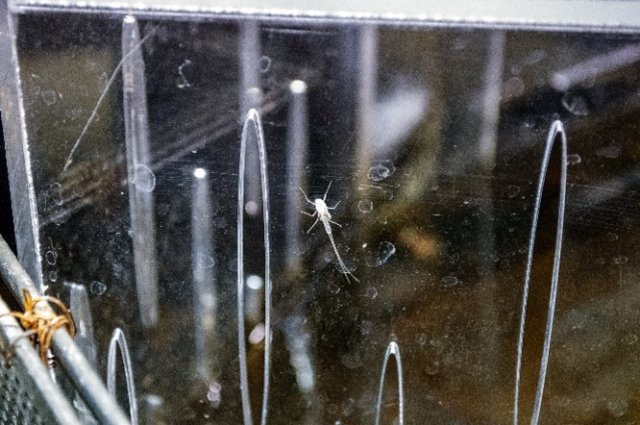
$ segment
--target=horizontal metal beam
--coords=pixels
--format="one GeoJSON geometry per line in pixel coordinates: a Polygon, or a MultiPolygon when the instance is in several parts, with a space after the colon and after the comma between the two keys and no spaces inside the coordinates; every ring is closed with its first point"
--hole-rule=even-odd
{"type": "Polygon", "coordinates": [[[149,15],[210,15],[294,20],[301,19],[377,22],[399,22],[403,23],[454,26],[471,26],[495,28],[523,28],[536,29],[634,31],[640,30],[640,2],[622,0],[612,1],[577,0],[488,0],[480,1],[456,0],[405,0],[383,1],[361,0],[223,0],[217,1],[199,0],[11,0],[12,11],[45,10],[58,11],[128,13],[140,16],[149,15]]]}

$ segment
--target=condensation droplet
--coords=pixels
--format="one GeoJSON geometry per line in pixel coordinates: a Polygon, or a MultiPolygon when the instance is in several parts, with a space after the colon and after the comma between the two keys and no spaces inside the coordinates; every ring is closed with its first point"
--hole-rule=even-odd
{"type": "Polygon", "coordinates": [[[451,287],[455,286],[459,284],[459,280],[456,276],[450,275],[444,277],[441,281],[443,286],[446,287],[451,287]]]}
{"type": "Polygon", "coordinates": [[[48,193],[56,205],[61,206],[64,202],[62,194],[62,186],[59,182],[55,182],[51,184],[50,184],[49,188],[48,193]]]}
{"type": "Polygon", "coordinates": [[[577,165],[581,163],[582,161],[581,156],[578,154],[569,154],[567,157],[567,161],[568,165],[577,165]]]}
{"type": "Polygon", "coordinates": [[[48,264],[53,266],[54,265],[57,263],[57,253],[54,251],[50,250],[45,253],[45,260],[47,263],[48,264]]]}
{"type": "Polygon", "coordinates": [[[259,72],[264,73],[268,72],[271,66],[271,58],[265,55],[260,58],[258,62],[259,72]]]}
{"type": "Polygon", "coordinates": [[[517,97],[521,96],[525,90],[525,84],[523,80],[517,76],[508,79],[504,84],[502,90],[502,95],[505,101],[517,97]]]}
{"type": "Polygon", "coordinates": [[[107,285],[102,282],[98,281],[92,281],[90,285],[90,292],[95,295],[100,296],[104,294],[107,290],[107,285]]]}
{"type": "Polygon", "coordinates": [[[615,159],[620,156],[622,152],[622,148],[618,145],[614,144],[597,149],[595,153],[597,156],[609,159],[615,159]]]}
{"type": "Polygon", "coordinates": [[[137,189],[141,191],[149,193],[153,191],[155,187],[156,183],[156,179],[155,175],[151,169],[147,166],[143,164],[137,164],[135,168],[134,175],[134,183],[137,189]]]}
{"type": "Polygon", "coordinates": [[[214,261],[213,257],[204,255],[200,253],[198,253],[196,259],[196,267],[201,270],[204,269],[208,269],[213,267],[214,265],[214,261]]]}
{"type": "Polygon", "coordinates": [[[341,363],[346,367],[350,369],[356,369],[362,366],[363,362],[360,353],[356,352],[351,353],[347,353],[340,356],[341,363]]]}
{"type": "Polygon", "coordinates": [[[623,337],[622,342],[627,345],[632,345],[638,342],[638,336],[635,334],[630,333],[628,334],[627,334],[623,337]]]}
{"type": "Polygon", "coordinates": [[[613,262],[618,265],[626,264],[628,261],[628,257],[626,256],[616,256],[618,257],[614,257],[613,262]]]}
{"type": "Polygon", "coordinates": [[[45,90],[47,91],[42,91],[41,95],[44,102],[48,105],[53,105],[56,101],[57,93],[53,90],[45,90]]]}
{"type": "Polygon", "coordinates": [[[566,93],[561,100],[562,105],[567,111],[576,116],[585,116],[589,114],[589,108],[587,100],[582,96],[566,93]]]}
{"type": "Polygon", "coordinates": [[[613,241],[611,242],[618,240],[619,238],[618,234],[611,232],[607,232],[606,237],[608,241],[613,241]]]}
{"type": "Polygon", "coordinates": [[[343,401],[342,406],[342,414],[345,416],[350,416],[353,412],[355,404],[355,403],[354,399],[350,398],[346,399],[348,400],[343,401]]]}
{"type": "Polygon", "coordinates": [[[362,213],[366,214],[371,212],[373,208],[373,203],[372,201],[368,199],[364,199],[364,200],[359,201],[357,206],[359,211],[362,213]]]}
{"type": "Polygon", "coordinates": [[[185,60],[178,68],[178,72],[179,76],[176,85],[178,88],[182,89],[191,87],[192,85],[187,79],[184,73],[186,67],[191,67],[192,63],[189,59],[185,59],[185,60]]]}
{"type": "Polygon", "coordinates": [[[426,333],[419,333],[416,337],[416,341],[421,347],[425,346],[428,340],[426,333]]]}
{"type": "Polygon", "coordinates": [[[395,246],[389,241],[384,241],[379,244],[377,254],[374,264],[375,268],[384,264],[395,254],[396,250],[395,246]]]}
{"type": "Polygon", "coordinates": [[[375,182],[381,181],[387,178],[392,175],[395,171],[395,167],[392,161],[388,160],[382,160],[384,161],[379,161],[370,167],[367,175],[369,179],[375,182]]]}
{"type": "Polygon", "coordinates": [[[365,291],[365,297],[372,299],[374,299],[376,298],[378,294],[378,290],[374,287],[373,286],[369,286],[365,291]]]}
{"type": "Polygon", "coordinates": [[[546,58],[547,54],[544,50],[540,49],[535,49],[537,50],[532,51],[525,60],[525,64],[530,65],[532,65],[538,63],[544,59],[546,58]]]}
{"type": "Polygon", "coordinates": [[[627,401],[622,399],[612,400],[608,401],[606,405],[609,412],[614,418],[619,418],[627,414],[629,409],[629,405],[627,401]]]}
{"type": "Polygon", "coordinates": [[[440,373],[441,366],[439,361],[435,360],[432,360],[427,362],[426,366],[426,370],[427,374],[432,375],[436,375],[440,373]]]}
{"type": "Polygon", "coordinates": [[[332,282],[329,282],[326,287],[331,294],[336,295],[341,291],[341,287],[332,282]]]}
{"type": "Polygon", "coordinates": [[[56,282],[58,279],[58,272],[54,270],[53,270],[48,273],[48,275],[49,281],[54,282],[56,282]]]}
{"type": "Polygon", "coordinates": [[[520,187],[516,185],[509,185],[507,188],[507,196],[512,199],[516,197],[520,192],[520,187]]]}

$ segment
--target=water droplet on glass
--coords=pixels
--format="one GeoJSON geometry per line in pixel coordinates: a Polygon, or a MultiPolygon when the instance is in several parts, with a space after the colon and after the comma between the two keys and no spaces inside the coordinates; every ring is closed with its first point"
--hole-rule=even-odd
{"type": "Polygon", "coordinates": [[[350,398],[349,398],[342,403],[342,414],[345,416],[350,416],[354,409],[355,403],[354,399],[350,398]]]}
{"type": "Polygon", "coordinates": [[[540,49],[535,49],[537,50],[532,51],[525,60],[526,65],[532,65],[538,63],[544,59],[546,58],[547,54],[544,50],[540,49]]]}
{"type": "Polygon", "coordinates": [[[358,209],[361,213],[365,213],[366,214],[371,212],[373,208],[373,203],[370,199],[365,199],[358,202],[358,209]]]}
{"type": "Polygon", "coordinates": [[[56,282],[58,279],[58,275],[57,271],[53,270],[48,273],[48,277],[51,282],[56,282]]]}
{"type": "Polygon", "coordinates": [[[265,55],[260,58],[258,62],[259,70],[262,74],[268,72],[271,66],[271,58],[265,55]]]}
{"type": "Polygon", "coordinates": [[[192,86],[192,85],[187,79],[184,72],[186,67],[191,67],[192,63],[189,59],[185,59],[185,60],[178,68],[178,72],[179,76],[177,81],[176,86],[181,89],[187,88],[192,86]]]}
{"type": "Polygon", "coordinates": [[[607,232],[606,237],[608,241],[613,241],[611,242],[618,240],[619,238],[618,234],[611,232],[607,232]]]}
{"type": "Polygon", "coordinates": [[[56,98],[57,96],[55,91],[53,90],[46,90],[41,93],[42,98],[44,102],[48,105],[52,105],[56,102],[56,98]]]}
{"type": "Polygon", "coordinates": [[[609,145],[611,146],[607,146],[597,149],[595,152],[597,156],[609,159],[614,159],[618,158],[621,154],[622,153],[622,149],[620,146],[616,145],[609,145]]]}
{"type": "Polygon", "coordinates": [[[426,365],[426,370],[427,374],[432,375],[436,375],[441,372],[440,371],[441,367],[440,362],[436,360],[431,360],[433,361],[428,361],[426,365]]]}
{"type": "Polygon", "coordinates": [[[502,91],[502,95],[505,100],[509,100],[516,97],[520,96],[524,93],[525,89],[525,84],[523,80],[517,76],[513,76],[515,77],[510,78],[504,83],[502,91]]]}
{"type": "Polygon", "coordinates": [[[326,287],[331,294],[336,295],[340,292],[341,288],[341,287],[332,282],[330,282],[326,287]]]}
{"type": "Polygon", "coordinates": [[[378,294],[378,290],[374,287],[373,286],[369,286],[365,291],[365,297],[369,298],[370,299],[374,299],[376,298],[378,294]]]}
{"type": "Polygon", "coordinates": [[[55,251],[50,250],[45,253],[45,259],[48,265],[55,265],[57,262],[57,255],[55,251]]]}
{"type": "Polygon", "coordinates": [[[443,277],[441,281],[442,282],[442,286],[447,287],[451,287],[455,286],[459,284],[459,280],[456,276],[450,275],[443,277]]]}
{"type": "Polygon", "coordinates": [[[589,107],[587,102],[585,98],[580,96],[567,93],[562,97],[561,102],[563,107],[572,114],[578,116],[585,116],[589,114],[589,107]]]}
{"type": "Polygon", "coordinates": [[[156,179],[155,175],[151,169],[147,166],[143,164],[137,164],[134,171],[134,183],[137,189],[143,192],[147,192],[148,193],[153,191],[155,187],[156,183],[156,179]]]}
{"type": "Polygon", "coordinates": [[[624,336],[622,340],[624,344],[628,345],[632,345],[638,342],[638,336],[635,334],[629,333],[624,336]]]}
{"type": "Polygon", "coordinates": [[[626,256],[616,256],[618,257],[614,257],[613,262],[618,265],[626,264],[628,261],[628,257],[626,256]]]}
{"type": "Polygon", "coordinates": [[[362,366],[362,359],[360,353],[355,352],[353,353],[347,353],[340,356],[341,363],[346,367],[350,369],[354,369],[358,368],[362,366]]]}
{"type": "Polygon", "coordinates": [[[48,194],[49,194],[56,205],[61,206],[63,203],[62,189],[62,185],[57,182],[50,184],[48,194]]]}
{"type": "Polygon", "coordinates": [[[419,333],[416,338],[417,343],[422,347],[427,344],[428,338],[426,334],[427,333],[419,333]]]}
{"type": "Polygon", "coordinates": [[[196,266],[199,270],[212,268],[214,265],[214,261],[213,257],[204,255],[200,253],[198,253],[196,259],[196,266]]]}
{"type": "Polygon", "coordinates": [[[107,285],[99,281],[92,281],[90,285],[90,292],[95,295],[100,296],[104,294],[107,290],[107,285]]]}
{"type": "Polygon", "coordinates": [[[370,180],[377,182],[381,181],[387,178],[392,175],[395,171],[395,167],[392,161],[388,160],[379,161],[370,167],[367,175],[370,180]]]}
{"type": "Polygon", "coordinates": [[[622,399],[612,400],[608,401],[606,405],[609,412],[614,418],[619,418],[627,414],[629,409],[629,405],[627,401],[622,399]]]}
{"type": "Polygon", "coordinates": [[[389,241],[384,241],[379,244],[376,258],[374,262],[374,266],[376,267],[380,266],[384,264],[395,254],[396,250],[395,246],[389,241]]]}
{"type": "Polygon", "coordinates": [[[568,165],[576,165],[580,164],[582,160],[580,155],[578,154],[569,154],[567,157],[567,161],[568,165]]]}
{"type": "Polygon", "coordinates": [[[509,185],[507,188],[507,196],[512,199],[516,197],[520,192],[520,187],[515,185],[509,185]]]}

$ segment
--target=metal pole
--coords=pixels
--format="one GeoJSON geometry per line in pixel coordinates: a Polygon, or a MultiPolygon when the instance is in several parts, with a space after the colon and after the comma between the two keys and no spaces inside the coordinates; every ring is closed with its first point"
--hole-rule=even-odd
{"type": "MultiPolygon", "coordinates": [[[[54,333],[52,349],[59,362],[63,367],[74,384],[76,388],[101,424],[114,425],[129,424],[129,421],[117,403],[109,394],[106,387],[86,358],[65,329],[60,329],[54,333]]],[[[0,275],[9,286],[16,297],[23,305],[22,290],[26,289],[35,294],[39,294],[34,284],[4,239],[0,236],[0,275]]]]}

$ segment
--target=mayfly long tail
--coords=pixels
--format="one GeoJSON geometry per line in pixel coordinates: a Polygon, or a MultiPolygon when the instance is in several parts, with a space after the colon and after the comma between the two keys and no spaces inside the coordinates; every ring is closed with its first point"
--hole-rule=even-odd
{"type": "Polygon", "coordinates": [[[342,272],[345,276],[348,282],[350,275],[356,282],[360,282],[349,270],[344,263],[339,253],[332,234],[331,227],[329,223],[323,222],[326,232],[329,238],[335,254],[341,268],[342,272]]]}

